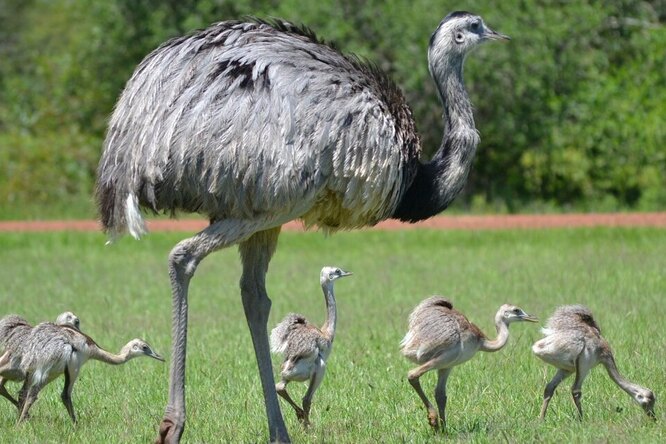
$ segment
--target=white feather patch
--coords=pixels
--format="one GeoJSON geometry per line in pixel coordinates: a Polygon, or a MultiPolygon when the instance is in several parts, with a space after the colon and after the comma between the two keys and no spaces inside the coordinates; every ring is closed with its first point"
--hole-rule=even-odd
{"type": "Polygon", "coordinates": [[[130,193],[127,198],[126,203],[126,219],[128,231],[135,239],[139,240],[141,236],[147,233],[145,222],[140,212],[137,197],[132,193],[130,193]]]}

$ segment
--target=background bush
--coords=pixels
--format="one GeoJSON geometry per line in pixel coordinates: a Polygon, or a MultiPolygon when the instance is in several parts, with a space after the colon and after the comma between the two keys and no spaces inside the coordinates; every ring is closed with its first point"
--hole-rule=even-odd
{"type": "Polygon", "coordinates": [[[94,216],[90,196],[107,120],[116,99],[137,63],[162,41],[216,21],[248,15],[275,16],[307,24],[326,40],[335,41],[340,48],[371,59],[391,73],[410,100],[428,156],[436,149],[441,138],[441,108],[427,70],[426,53],[428,38],[443,16],[456,8],[480,13],[490,26],[513,37],[511,43],[488,45],[469,58],[465,74],[482,140],[470,181],[457,207],[501,211],[659,209],[666,207],[666,65],[664,53],[666,46],[666,1],[570,1],[510,0],[502,2],[422,0],[263,1],[241,0],[0,0],[0,210],[3,216],[37,217],[54,213],[69,216],[94,216]]]}

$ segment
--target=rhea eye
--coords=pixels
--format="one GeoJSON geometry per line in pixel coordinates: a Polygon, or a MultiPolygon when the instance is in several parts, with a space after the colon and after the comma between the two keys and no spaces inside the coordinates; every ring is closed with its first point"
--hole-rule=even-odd
{"type": "Polygon", "coordinates": [[[520,314],[520,309],[516,308],[513,310],[513,313],[518,314],[520,314]]]}
{"type": "Polygon", "coordinates": [[[340,269],[336,269],[335,271],[335,275],[336,274],[340,275],[341,274],[341,270],[340,269]]]}
{"type": "Polygon", "coordinates": [[[478,22],[473,22],[470,27],[471,30],[476,32],[477,31],[478,31],[480,27],[480,23],[478,22]]]}

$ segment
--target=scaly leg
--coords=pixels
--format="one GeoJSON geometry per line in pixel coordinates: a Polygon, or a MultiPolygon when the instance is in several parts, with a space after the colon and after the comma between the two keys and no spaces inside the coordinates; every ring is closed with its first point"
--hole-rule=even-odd
{"type": "Polygon", "coordinates": [[[241,281],[241,293],[244,310],[251,335],[259,370],[268,421],[269,433],[270,442],[290,442],[286,426],[281,413],[274,382],[268,337],[267,325],[271,304],[265,288],[265,278],[270,260],[275,250],[280,228],[272,229],[256,233],[246,241],[240,244],[239,249],[243,266],[241,281]]]}
{"type": "Polygon", "coordinates": [[[302,400],[304,415],[302,419],[303,424],[307,427],[310,424],[309,417],[312,399],[315,392],[321,383],[325,373],[326,365],[324,360],[319,355],[315,362],[315,368],[307,391],[302,400]]]}
{"type": "Polygon", "coordinates": [[[7,391],[5,386],[7,381],[5,378],[0,377],[0,395],[4,397],[11,402],[14,406],[18,408],[19,406],[18,401],[12,397],[10,393],[7,391]]]}
{"type": "Polygon", "coordinates": [[[578,412],[578,416],[581,421],[583,416],[581,401],[582,395],[582,385],[584,380],[588,374],[590,370],[590,368],[583,356],[585,356],[582,354],[577,357],[576,363],[576,371],[575,380],[571,390],[573,400],[578,412]]]}
{"type": "Polygon", "coordinates": [[[560,368],[552,379],[546,386],[543,397],[543,402],[540,415],[540,419],[543,420],[545,419],[547,409],[550,401],[558,385],[566,378],[571,375],[571,373],[561,369],[560,368]]]}
{"type": "Polygon", "coordinates": [[[424,404],[428,412],[428,417],[429,423],[435,430],[439,430],[439,423],[438,414],[434,407],[428,399],[421,387],[419,379],[422,375],[434,368],[437,363],[437,360],[432,360],[412,370],[408,374],[408,380],[424,404]]]}
{"type": "Polygon", "coordinates": [[[22,422],[28,418],[29,410],[38,397],[38,394],[42,387],[43,386],[39,384],[29,385],[30,378],[26,376],[26,380],[22,389],[22,391],[27,391],[25,397],[22,401],[21,413],[18,420],[17,424],[22,422]]]}
{"type": "Polygon", "coordinates": [[[297,404],[293,400],[288,393],[286,387],[289,382],[283,379],[276,385],[276,390],[277,394],[287,401],[294,409],[298,418],[300,419],[304,416],[304,412],[302,408],[297,404]]]}
{"type": "Polygon", "coordinates": [[[64,372],[64,376],[65,382],[61,396],[61,399],[67,410],[69,415],[73,422],[76,423],[77,421],[72,402],[71,397],[74,384],[78,376],[78,369],[67,366],[64,372]]]}
{"type": "Polygon", "coordinates": [[[24,374],[20,369],[12,368],[12,361],[10,352],[6,351],[0,358],[0,396],[3,396],[18,408],[19,406],[18,401],[7,391],[5,387],[7,380],[11,380],[20,381],[24,379],[24,374]]]}
{"type": "Polygon", "coordinates": [[[188,307],[188,291],[189,283],[198,265],[207,255],[216,250],[221,249],[242,241],[251,235],[257,229],[257,225],[237,220],[221,220],[213,223],[193,237],[183,240],[172,249],[169,256],[169,273],[172,291],[172,351],[170,373],[169,398],[156,442],[160,444],[165,443],[171,444],[179,442],[184,430],[186,413],[185,398],[185,375],[188,307]]]}
{"type": "Polygon", "coordinates": [[[452,368],[447,368],[438,370],[438,379],[435,391],[435,396],[436,402],[438,406],[439,416],[441,423],[441,427],[443,431],[446,427],[445,413],[447,400],[446,389],[447,380],[451,372],[452,368]]]}

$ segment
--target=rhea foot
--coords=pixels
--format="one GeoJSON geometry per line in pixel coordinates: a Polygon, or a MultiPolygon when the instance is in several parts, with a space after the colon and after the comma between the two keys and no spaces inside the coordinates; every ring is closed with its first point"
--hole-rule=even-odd
{"type": "Polygon", "coordinates": [[[180,442],[180,438],[183,432],[183,426],[178,427],[172,419],[168,418],[164,418],[161,423],[159,429],[159,434],[155,441],[155,444],[176,444],[180,442]]]}

